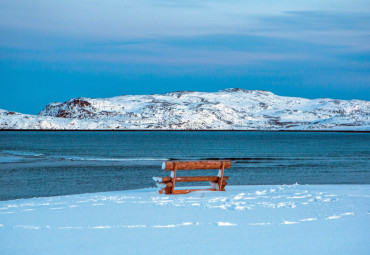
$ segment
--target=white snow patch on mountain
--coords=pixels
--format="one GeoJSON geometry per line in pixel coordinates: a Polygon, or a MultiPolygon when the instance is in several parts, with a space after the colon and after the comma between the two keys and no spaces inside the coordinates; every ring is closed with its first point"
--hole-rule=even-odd
{"type": "Polygon", "coordinates": [[[149,129],[192,130],[330,130],[347,130],[370,131],[370,102],[361,100],[341,100],[324,98],[311,100],[303,98],[279,96],[267,91],[232,88],[223,90],[213,93],[185,91],[172,92],[160,95],[126,95],[109,98],[75,98],[62,103],[50,103],[37,115],[30,115],[0,110],[0,129],[38,129],[52,130],[56,129],[79,130],[92,130],[96,129],[111,130],[149,129]]]}

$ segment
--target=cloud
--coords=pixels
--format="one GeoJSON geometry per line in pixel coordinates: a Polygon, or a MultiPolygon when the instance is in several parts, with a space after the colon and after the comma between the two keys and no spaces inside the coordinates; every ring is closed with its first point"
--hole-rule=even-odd
{"type": "Polygon", "coordinates": [[[279,16],[259,17],[259,25],[257,29],[250,29],[246,31],[247,34],[265,36],[275,38],[281,38],[305,42],[309,42],[319,44],[329,45],[333,47],[347,47],[354,50],[365,51],[370,50],[370,46],[368,42],[370,39],[370,13],[342,13],[319,11],[291,11],[279,16]]]}
{"type": "Polygon", "coordinates": [[[45,0],[0,0],[0,101],[5,109],[37,113],[49,101],[61,101],[80,96],[101,97],[135,93],[157,93],[174,90],[192,90],[213,91],[227,87],[271,90],[277,94],[308,97],[357,98],[369,99],[370,61],[370,6],[367,0],[312,0],[308,1],[286,0],[277,1],[267,0],[205,0],[201,1],[189,0],[107,0],[103,1],[89,0],[65,0],[61,1],[45,0]]]}
{"type": "MultiPolygon", "coordinates": [[[[107,0],[103,2],[88,0],[66,0],[62,1],[40,0],[21,1],[17,0],[9,1],[2,0],[0,4],[0,27],[14,30],[29,31],[52,34],[66,37],[77,38],[124,40],[130,40],[134,38],[148,38],[162,36],[189,36],[220,33],[238,34],[248,30],[261,29],[261,18],[265,21],[262,25],[266,25],[270,17],[271,21],[269,26],[275,25],[280,26],[285,22],[285,26],[299,26],[302,22],[306,26],[312,21],[320,21],[324,26],[332,21],[337,22],[349,13],[369,13],[370,7],[362,1],[320,1],[316,0],[308,1],[289,1],[285,0],[277,2],[267,1],[256,1],[252,0],[246,1],[235,0],[229,1],[178,1],[160,0],[156,1],[142,0],[107,0]],[[328,17],[328,13],[334,14],[328,17]],[[320,11],[325,14],[320,15],[320,11]],[[327,19],[323,20],[326,15],[327,19]]],[[[348,21],[353,23],[354,17],[349,17],[348,21]]]]}
{"type": "Polygon", "coordinates": [[[191,70],[195,74],[212,70],[214,75],[220,73],[219,68],[241,72],[253,69],[256,75],[264,75],[257,71],[266,69],[270,72],[287,72],[294,67],[302,67],[297,73],[313,70],[311,75],[323,76],[324,70],[350,70],[354,74],[358,72],[364,77],[369,74],[367,70],[370,60],[367,56],[370,51],[370,6],[362,1],[289,1],[285,0],[277,2],[265,1],[185,1],[177,2],[166,0],[155,1],[141,0],[108,0],[103,2],[88,0],[78,0],[52,1],[44,0],[18,1],[0,1],[0,52],[2,65],[23,68],[36,68],[38,62],[45,69],[76,71],[113,72],[128,72],[132,69],[167,73],[173,65],[178,72],[191,70]],[[284,65],[290,67],[283,70],[284,65]]]}

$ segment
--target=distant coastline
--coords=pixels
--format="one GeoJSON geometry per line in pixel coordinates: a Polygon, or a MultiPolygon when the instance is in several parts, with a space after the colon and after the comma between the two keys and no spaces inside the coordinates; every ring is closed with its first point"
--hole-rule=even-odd
{"type": "Polygon", "coordinates": [[[158,129],[145,129],[147,130],[139,129],[130,129],[122,130],[106,129],[108,130],[100,129],[93,130],[91,129],[80,129],[82,130],[77,129],[73,130],[63,129],[57,129],[53,130],[49,129],[42,130],[38,129],[0,129],[0,132],[15,132],[13,131],[20,132],[36,132],[34,131],[41,132],[270,132],[275,133],[273,132],[300,133],[370,133],[370,131],[362,130],[304,130],[213,130],[190,130],[158,129]]]}
{"type": "Polygon", "coordinates": [[[362,100],[343,100],[326,98],[312,99],[293,97],[279,96],[267,91],[257,90],[248,90],[237,88],[231,88],[213,92],[178,91],[162,94],[140,95],[127,95],[108,98],[73,98],[65,102],[56,102],[46,105],[44,109],[36,115],[24,114],[0,109],[0,130],[114,130],[175,131],[179,130],[192,131],[298,131],[370,131],[370,102],[362,100]]]}

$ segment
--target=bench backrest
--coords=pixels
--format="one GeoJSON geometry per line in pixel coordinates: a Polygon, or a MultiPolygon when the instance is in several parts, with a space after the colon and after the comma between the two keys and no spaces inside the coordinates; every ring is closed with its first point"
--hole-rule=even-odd
{"type": "Polygon", "coordinates": [[[208,190],[224,190],[224,186],[227,184],[224,181],[224,169],[231,168],[231,161],[228,160],[222,161],[209,160],[211,161],[175,161],[163,162],[161,169],[171,171],[171,176],[170,178],[171,182],[166,185],[166,194],[184,194],[195,190],[174,190],[176,181],[182,181],[180,182],[189,181],[206,181],[215,180],[211,176],[207,177],[187,177],[183,178],[179,177],[176,177],[177,170],[192,170],[219,169],[216,179],[217,183],[211,183],[211,185],[216,186],[208,190]]]}
{"type": "Polygon", "coordinates": [[[176,166],[176,170],[196,170],[201,169],[199,170],[206,169],[221,169],[223,164],[223,169],[227,169],[231,167],[231,161],[225,160],[227,161],[218,161],[212,160],[214,161],[175,161],[163,162],[162,165],[162,169],[165,170],[174,171],[176,166]]]}

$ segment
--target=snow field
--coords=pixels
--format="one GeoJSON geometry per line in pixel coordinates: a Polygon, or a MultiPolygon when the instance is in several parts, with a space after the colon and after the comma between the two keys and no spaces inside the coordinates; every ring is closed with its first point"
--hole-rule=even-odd
{"type": "Polygon", "coordinates": [[[154,189],[148,189],[42,198],[24,199],[0,202],[0,249],[3,254],[45,254],[209,254],[330,254],[370,254],[370,185],[280,185],[278,186],[228,186],[226,192],[195,192],[184,195],[161,195],[154,189]]]}

